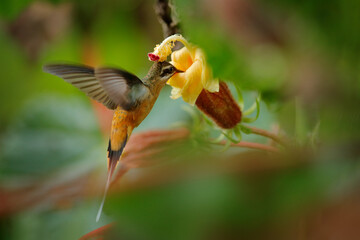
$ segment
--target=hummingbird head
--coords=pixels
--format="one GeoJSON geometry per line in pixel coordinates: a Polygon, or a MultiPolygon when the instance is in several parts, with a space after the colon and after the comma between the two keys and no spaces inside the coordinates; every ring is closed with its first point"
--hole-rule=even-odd
{"type": "Polygon", "coordinates": [[[160,66],[160,70],[159,74],[160,78],[160,81],[165,82],[171,78],[174,74],[180,72],[184,72],[176,68],[171,64],[169,62],[163,61],[158,63],[160,66]]]}
{"type": "Polygon", "coordinates": [[[166,61],[162,61],[164,62],[154,62],[154,63],[149,72],[147,78],[150,82],[155,83],[166,83],[174,74],[179,72],[183,72],[183,71],[176,69],[173,65],[166,61]]]}

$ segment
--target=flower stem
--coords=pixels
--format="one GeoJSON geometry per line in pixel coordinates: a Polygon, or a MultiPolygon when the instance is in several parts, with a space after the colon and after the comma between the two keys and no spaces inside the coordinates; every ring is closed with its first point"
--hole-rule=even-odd
{"type": "Polygon", "coordinates": [[[255,128],[257,127],[246,126],[246,128],[250,129],[252,134],[260,135],[269,138],[278,143],[284,146],[286,146],[288,145],[284,139],[280,137],[275,134],[263,129],[255,128]]]}
{"type": "MultiPolygon", "coordinates": [[[[242,141],[238,143],[231,143],[231,146],[236,147],[249,148],[254,149],[271,152],[278,152],[280,151],[276,148],[272,146],[262,144],[258,143],[249,142],[243,141],[242,141]]],[[[216,144],[225,145],[226,143],[226,141],[222,141],[216,144]]]]}

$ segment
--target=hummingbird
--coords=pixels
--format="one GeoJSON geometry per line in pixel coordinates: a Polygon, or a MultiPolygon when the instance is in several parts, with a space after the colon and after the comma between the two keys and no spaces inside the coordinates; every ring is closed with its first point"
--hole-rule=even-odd
{"type": "Polygon", "coordinates": [[[97,215],[96,222],[100,217],[110,183],[114,172],[118,164],[124,148],[131,135],[132,131],[147,117],[166,82],[175,74],[182,71],[176,69],[173,65],[166,61],[155,61],[146,75],[142,80],[133,74],[121,69],[101,67],[96,68],[80,65],[55,64],[45,65],[43,68],[44,72],[50,73],[63,79],[67,82],[73,85],[85,93],[86,95],[104,105],[111,110],[115,110],[113,116],[107,156],[108,160],[108,174],[103,198],[97,215]]]}

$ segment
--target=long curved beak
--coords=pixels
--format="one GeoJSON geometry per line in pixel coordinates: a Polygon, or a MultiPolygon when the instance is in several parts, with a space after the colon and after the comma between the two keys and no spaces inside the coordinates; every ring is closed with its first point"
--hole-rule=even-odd
{"type": "Polygon", "coordinates": [[[176,73],[180,73],[185,72],[176,68],[176,73]]]}

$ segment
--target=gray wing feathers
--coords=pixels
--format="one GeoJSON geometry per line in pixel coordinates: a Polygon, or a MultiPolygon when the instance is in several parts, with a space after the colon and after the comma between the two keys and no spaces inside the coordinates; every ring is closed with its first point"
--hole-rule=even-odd
{"type": "Polygon", "coordinates": [[[142,81],[134,75],[122,70],[109,68],[96,68],[95,71],[95,75],[96,77],[111,99],[125,110],[131,110],[135,108],[139,103],[147,94],[149,92],[148,88],[144,85],[142,81]]]}
{"type": "Polygon", "coordinates": [[[43,70],[48,73],[55,75],[62,78],[76,87],[93,99],[103,104],[110,109],[116,109],[117,105],[126,110],[133,110],[145,96],[149,93],[149,89],[145,86],[141,80],[134,75],[122,70],[109,68],[98,68],[94,70],[94,68],[85,66],[77,66],[58,64],[53,65],[48,65],[44,66],[43,70]]]}
{"type": "Polygon", "coordinates": [[[70,83],[85,93],[90,97],[95,100],[103,104],[110,109],[116,109],[117,105],[108,95],[94,75],[94,69],[90,67],[83,66],[61,65],[47,65],[42,69],[46,72],[57,76],[62,78],[66,81],[70,83]]]}

